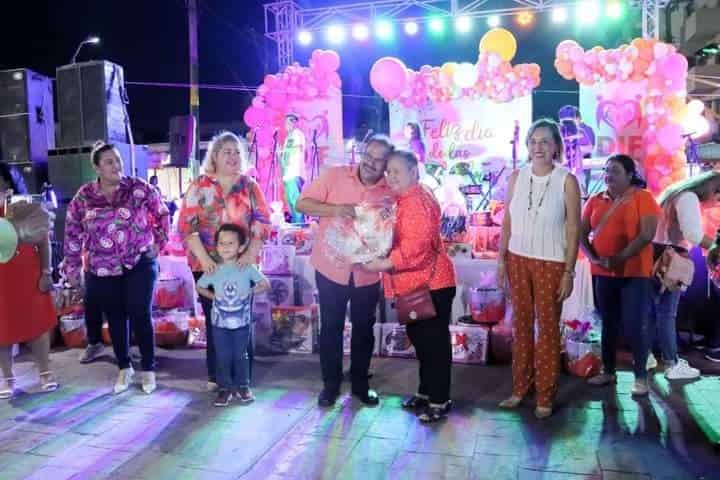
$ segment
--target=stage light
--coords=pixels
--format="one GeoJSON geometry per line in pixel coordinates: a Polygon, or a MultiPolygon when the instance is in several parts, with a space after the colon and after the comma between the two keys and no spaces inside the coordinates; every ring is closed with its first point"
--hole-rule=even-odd
{"type": "Polygon", "coordinates": [[[301,30],[298,34],[298,41],[301,45],[306,46],[312,43],[313,37],[312,33],[310,31],[306,30],[301,30]]]}
{"type": "Polygon", "coordinates": [[[500,26],[501,22],[500,16],[496,15],[492,15],[487,18],[487,25],[491,28],[495,28],[500,26]]]}
{"type": "Polygon", "coordinates": [[[414,35],[418,33],[419,29],[418,25],[417,23],[413,21],[408,21],[410,22],[405,23],[404,28],[405,33],[408,35],[414,35]]]}
{"type": "Polygon", "coordinates": [[[430,31],[434,34],[443,34],[444,32],[445,27],[445,23],[443,19],[439,18],[431,18],[429,25],[430,31]]]}
{"type": "Polygon", "coordinates": [[[379,39],[384,40],[389,40],[393,35],[393,26],[391,22],[387,20],[379,20],[375,25],[375,34],[379,39]]]}
{"type": "Polygon", "coordinates": [[[335,44],[339,44],[344,42],[346,36],[346,32],[344,27],[340,25],[330,25],[326,31],[326,40],[330,43],[335,44]]]}
{"type": "Polygon", "coordinates": [[[607,16],[611,19],[615,20],[619,19],[623,16],[624,12],[624,7],[621,2],[616,0],[617,1],[612,1],[607,4],[606,11],[607,16]]]}
{"type": "Polygon", "coordinates": [[[563,23],[567,21],[568,15],[566,8],[562,7],[557,7],[552,10],[551,17],[553,23],[559,23],[557,24],[563,23]]]}
{"type": "Polygon", "coordinates": [[[368,39],[370,34],[369,29],[367,25],[363,23],[358,23],[352,26],[352,36],[355,40],[360,41],[364,41],[368,39]]]}
{"type": "Polygon", "coordinates": [[[534,20],[534,15],[531,11],[526,10],[521,12],[516,16],[518,24],[524,27],[529,26],[534,20]]]}
{"type": "Polygon", "coordinates": [[[583,2],[577,6],[576,11],[576,15],[579,23],[584,24],[589,24],[594,23],[597,19],[599,15],[599,9],[597,3],[594,1],[590,0],[583,2]]]}
{"type": "Polygon", "coordinates": [[[471,31],[472,27],[472,18],[465,16],[461,16],[456,19],[455,24],[455,29],[460,33],[467,33],[471,31]]]}

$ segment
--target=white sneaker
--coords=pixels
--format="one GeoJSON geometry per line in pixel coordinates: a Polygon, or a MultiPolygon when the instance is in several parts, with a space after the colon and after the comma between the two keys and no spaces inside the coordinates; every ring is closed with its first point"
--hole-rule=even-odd
{"type": "Polygon", "coordinates": [[[671,367],[667,368],[664,373],[666,379],[671,380],[686,380],[698,378],[701,374],[699,370],[690,366],[686,360],[679,358],[677,363],[671,367]]]}
{"type": "Polygon", "coordinates": [[[134,375],[134,371],[132,367],[128,367],[130,368],[120,370],[114,387],[114,393],[117,394],[121,393],[127,390],[133,380],[134,375]]]}
{"type": "Polygon", "coordinates": [[[649,353],[647,359],[646,366],[646,370],[651,370],[655,369],[658,365],[658,363],[653,353],[649,353]]]}
{"type": "Polygon", "coordinates": [[[219,388],[218,384],[216,382],[208,381],[207,384],[206,388],[208,392],[214,392],[218,390],[219,388]]]}
{"type": "Polygon", "coordinates": [[[633,387],[631,391],[631,395],[636,396],[647,396],[649,392],[649,388],[648,384],[647,379],[640,380],[636,379],[634,383],[633,387]]]}
{"type": "Polygon", "coordinates": [[[86,348],[81,355],[79,359],[80,363],[89,363],[100,357],[104,354],[105,346],[101,343],[96,344],[88,344],[86,348]]]}
{"type": "Polygon", "coordinates": [[[157,388],[156,381],[155,371],[141,371],[141,380],[142,390],[147,394],[151,394],[157,388]]]}

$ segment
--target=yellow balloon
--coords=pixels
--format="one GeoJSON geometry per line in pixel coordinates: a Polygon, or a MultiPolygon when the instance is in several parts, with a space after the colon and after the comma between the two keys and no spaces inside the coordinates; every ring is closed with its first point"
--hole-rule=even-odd
{"type": "Polygon", "coordinates": [[[451,78],[452,78],[457,67],[457,63],[453,62],[445,62],[441,67],[441,71],[447,75],[451,78]]]}
{"type": "Polygon", "coordinates": [[[487,32],[482,38],[479,45],[479,52],[496,53],[505,61],[511,61],[517,51],[517,41],[511,32],[503,28],[494,28],[487,32]]]}

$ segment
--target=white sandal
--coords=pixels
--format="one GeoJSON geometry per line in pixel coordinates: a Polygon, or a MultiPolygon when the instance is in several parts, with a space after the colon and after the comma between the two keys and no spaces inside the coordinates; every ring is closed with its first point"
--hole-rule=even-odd
{"type": "Polygon", "coordinates": [[[15,391],[16,381],[15,377],[8,377],[0,380],[3,383],[0,383],[0,399],[9,399],[13,397],[15,391]]]}
{"type": "Polygon", "coordinates": [[[39,374],[41,382],[41,390],[44,392],[51,392],[57,390],[59,386],[58,382],[54,379],[51,371],[46,371],[39,374]]]}

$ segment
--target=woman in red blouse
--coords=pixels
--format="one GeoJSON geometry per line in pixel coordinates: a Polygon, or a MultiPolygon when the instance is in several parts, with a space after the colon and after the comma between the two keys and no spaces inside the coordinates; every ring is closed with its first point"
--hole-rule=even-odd
{"type": "Polygon", "coordinates": [[[382,278],[386,297],[390,298],[408,293],[429,285],[437,317],[416,322],[407,326],[407,334],[415,348],[420,365],[419,370],[420,381],[417,393],[403,402],[403,407],[420,411],[419,419],[424,422],[434,422],[446,417],[450,409],[451,343],[449,328],[452,304],[456,290],[455,272],[451,261],[444,249],[440,234],[440,207],[433,194],[419,183],[418,160],[413,152],[397,150],[391,154],[387,167],[387,183],[398,196],[397,220],[394,231],[393,246],[388,258],[375,260],[365,265],[368,270],[386,272],[382,278]]]}
{"type": "MultiPolygon", "coordinates": [[[[205,273],[213,273],[217,267],[215,233],[221,224],[228,223],[239,225],[249,232],[249,248],[239,261],[246,263],[256,263],[262,244],[270,232],[269,212],[263,193],[256,182],[241,171],[248,158],[246,144],[231,132],[221,132],[209,144],[203,164],[204,173],[192,182],[183,199],[178,221],[178,230],[184,238],[187,246],[189,263],[196,281],[205,273]]],[[[206,322],[207,348],[208,390],[217,389],[215,367],[215,351],[210,321],[211,317],[212,301],[203,296],[199,296],[206,322]]]]}

